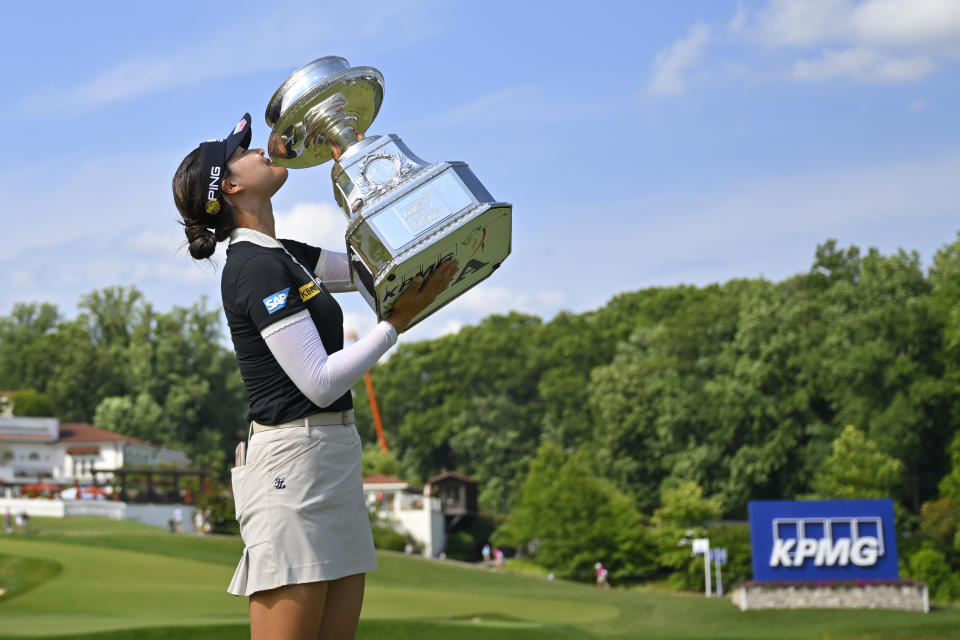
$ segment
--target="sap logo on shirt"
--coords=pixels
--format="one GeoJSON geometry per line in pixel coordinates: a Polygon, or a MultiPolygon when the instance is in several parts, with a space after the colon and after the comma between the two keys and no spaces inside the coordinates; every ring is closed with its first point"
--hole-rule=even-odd
{"type": "Polygon", "coordinates": [[[881,518],[860,518],[795,518],[774,520],[774,543],[769,562],[769,567],[802,567],[809,558],[816,567],[846,566],[851,563],[861,567],[873,566],[884,553],[881,518]],[[820,535],[808,537],[805,532],[815,530],[820,535]],[[847,536],[833,536],[842,530],[847,536]],[[783,537],[785,528],[792,533],[783,537]]]}
{"type": "Polygon", "coordinates": [[[263,303],[270,315],[286,306],[287,301],[290,288],[289,287],[270,295],[263,299],[263,303]]]}

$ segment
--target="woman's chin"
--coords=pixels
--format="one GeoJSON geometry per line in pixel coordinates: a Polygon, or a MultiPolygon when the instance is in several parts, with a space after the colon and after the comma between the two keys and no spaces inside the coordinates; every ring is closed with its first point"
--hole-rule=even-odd
{"type": "Polygon", "coordinates": [[[278,174],[277,182],[275,188],[273,192],[276,193],[285,183],[288,177],[288,172],[287,168],[283,167],[276,167],[279,169],[278,174]]]}

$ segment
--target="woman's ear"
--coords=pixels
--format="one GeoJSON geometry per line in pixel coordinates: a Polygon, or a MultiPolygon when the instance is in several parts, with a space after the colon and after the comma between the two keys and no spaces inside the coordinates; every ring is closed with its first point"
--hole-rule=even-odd
{"type": "Polygon", "coordinates": [[[240,193],[245,190],[244,186],[237,183],[233,181],[229,178],[225,178],[222,182],[222,189],[224,194],[234,195],[240,193]]]}

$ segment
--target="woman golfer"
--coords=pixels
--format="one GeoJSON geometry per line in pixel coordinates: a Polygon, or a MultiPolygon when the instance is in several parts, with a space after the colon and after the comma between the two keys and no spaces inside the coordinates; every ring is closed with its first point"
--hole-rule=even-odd
{"type": "Polygon", "coordinates": [[[427,281],[416,279],[398,299],[390,316],[356,343],[344,348],[341,309],[329,292],[352,291],[346,255],[275,237],[271,196],[284,184],[288,170],[267,160],[263,149],[250,149],[251,119],[247,113],[224,140],[204,142],[184,159],[173,178],[174,201],[182,217],[191,256],[198,260],[212,256],[217,242],[229,239],[221,286],[223,306],[250,404],[247,454],[231,471],[236,510],[245,549],[227,591],[238,596],[248,596],[252,640],[288,640],[343,639],[355,636],[364,590],[365,573],[377,569],[374,547],[362,489],[360,440],[354,422],[350,389],[397,340],[397,334],[447,286],[458,265],[452,261],[442,264],[427,281]]]}

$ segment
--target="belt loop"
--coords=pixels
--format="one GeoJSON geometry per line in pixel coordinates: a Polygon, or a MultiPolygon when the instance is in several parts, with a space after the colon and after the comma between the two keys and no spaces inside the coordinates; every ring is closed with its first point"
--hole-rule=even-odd
{"type": "Polygon", "coordinates": [[[305,431],[308,431],[310,426],[309,421],[309,416],[308,416],[303,419],[305,431]]]}

